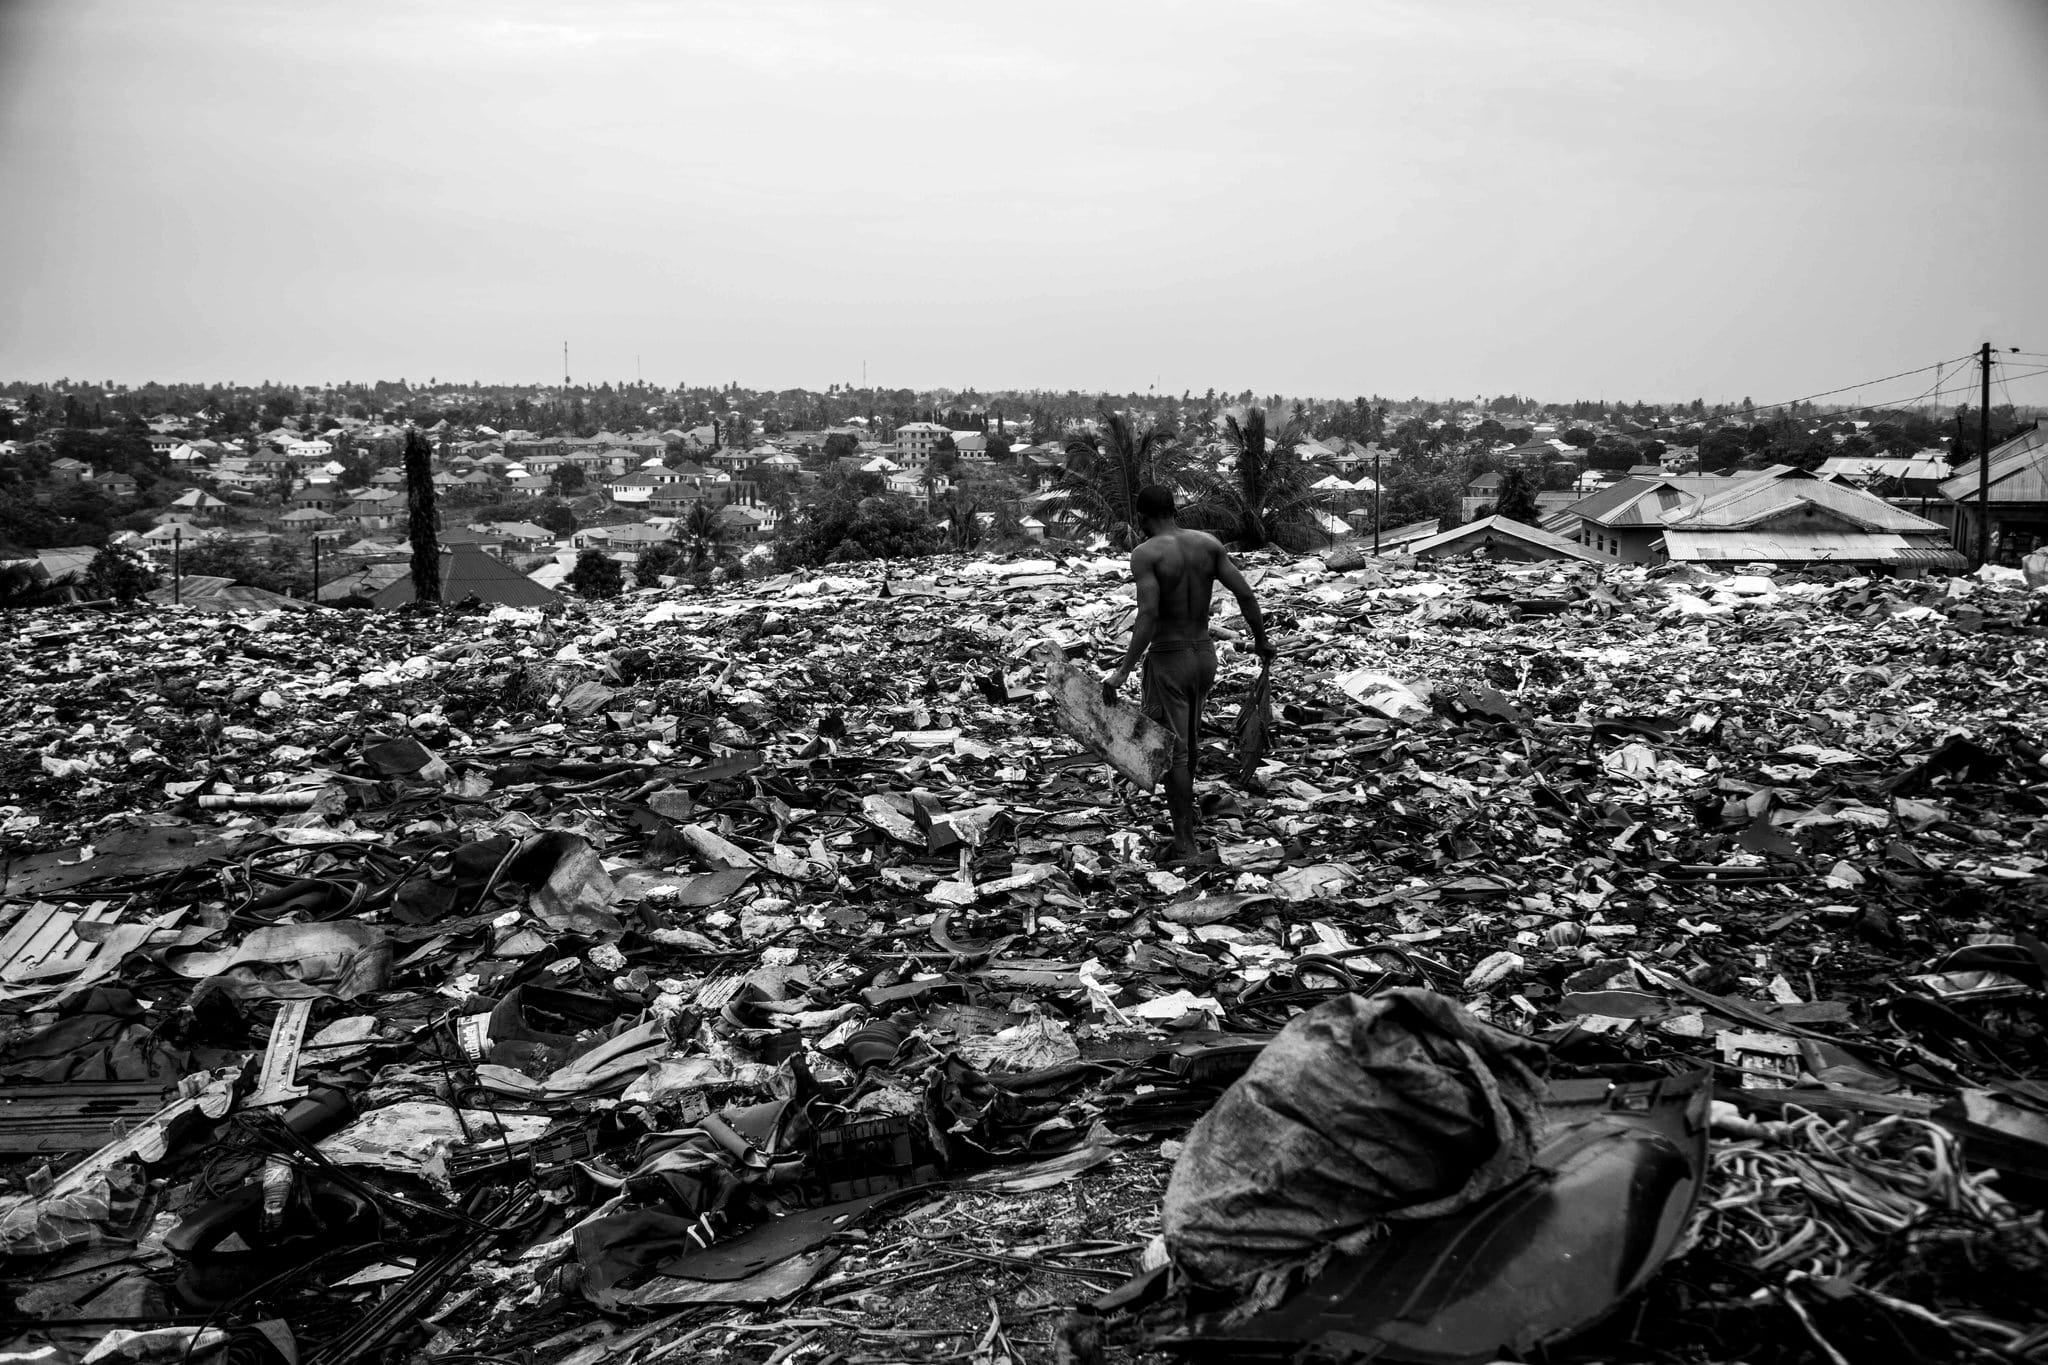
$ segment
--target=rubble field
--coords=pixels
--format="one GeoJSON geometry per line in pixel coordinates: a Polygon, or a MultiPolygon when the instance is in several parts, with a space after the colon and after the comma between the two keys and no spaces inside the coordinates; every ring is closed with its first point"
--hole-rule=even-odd
{"type": "Polygon", "coordinates": [[[1045,645],[1098,674],[1120,657],[1135,607],[1122,560],[1064,553],[1039,559],[948,558],[639,594],[551,613],[36,609],[1,620],[0,1262],[11,1362],[447,1363],[1163,1361],[1188,1305],[1094,1303],[1163,1259],[1161,1204],[1191,1128],[1290,1019],[1345,994],[1420,987],[1541,1046],[1550,1081],[1657,1082],[1700,1071],[1704,1165],[1635,1294],[1540,1355],[1549,1361],[2048,1360],[2048,1230],[2048,720],[2048,593],[2010,570],[1924,581],[1553,564],[1247,558],[1280,655],[1267,688],[1227,593],[1214,618],[1220,665],[1197,773],[1212,861],[1161,867],[1166,809],[1069,736],[1045,687],[1045,645]]]}

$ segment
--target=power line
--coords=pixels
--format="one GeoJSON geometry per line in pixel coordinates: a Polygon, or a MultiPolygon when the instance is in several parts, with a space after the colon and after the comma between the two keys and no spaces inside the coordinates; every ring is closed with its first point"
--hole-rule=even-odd
{"type": "Polygon", "coordinates": [[[1741,411],[1753,413],[1793,407],[1816,399],[1852,392],[1895,380],[1933,371],[1971,359],[1974,353],[1965,353],[1960,356],[1907,371],[1831,390],[1818,392],[1778,403],[1759,405],[1744,405],[1741,411]]]}

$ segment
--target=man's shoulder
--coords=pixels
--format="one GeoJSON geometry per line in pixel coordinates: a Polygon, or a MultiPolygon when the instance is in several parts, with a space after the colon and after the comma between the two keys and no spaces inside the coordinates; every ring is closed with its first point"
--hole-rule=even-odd
{"type": "Polygon", "coordinates": [[[1206,531],[1184,528],[1176,534],[1178,539],[1183,548],[1198,550],[1208,555],[1219,556],[1224,553],[1224,546],[1217,537],[1206,531]]]}

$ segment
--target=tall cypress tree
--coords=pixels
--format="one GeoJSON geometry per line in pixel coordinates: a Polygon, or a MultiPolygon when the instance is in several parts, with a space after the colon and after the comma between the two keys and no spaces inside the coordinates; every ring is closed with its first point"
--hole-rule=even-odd
{"type": "Polygon", "coordinates": [[[404,462],[408,491],[409,538],[411,546],[411,574],[416,601],[438,604],[441,600],[437,512],[433,481],[432,446],[418,428],[408,428],[404,450],[404,462]]]}

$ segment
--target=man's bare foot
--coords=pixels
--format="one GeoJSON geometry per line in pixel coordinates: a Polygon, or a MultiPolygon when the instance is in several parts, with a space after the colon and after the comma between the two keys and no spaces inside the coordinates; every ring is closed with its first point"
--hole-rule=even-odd
{"type": "Polygon", "coordinates": [[[1214,852],[1205,853],[1193,846],[1183,846],[1176,844],[1169,844],[1157,852],[1156,860],[1163,869],[1181,866],[1216,865],[1221,861],[1214,852]]]}

